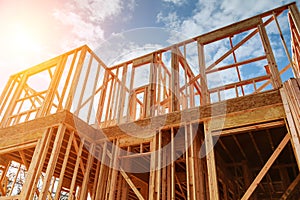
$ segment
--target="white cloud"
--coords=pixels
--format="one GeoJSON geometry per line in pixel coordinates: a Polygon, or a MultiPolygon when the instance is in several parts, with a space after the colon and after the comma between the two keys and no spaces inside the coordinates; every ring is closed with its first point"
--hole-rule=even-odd
{"type": "Polygon", "coordinates": [[[121,13],[121,12],[123,8],[123,2],[120,0],[112,0],[108,1],[104,0],[81,0],[79,1],[74,1],[74,6],[75,6],[85,12],[85,14],[91,16],[92,21],[102,21],[109,17],[115,16],[121,13]]]}
{"type": "Polygon", "coordinates": [[[63,12],[59,10],[55,10],[53,14],[53,16],[57,18],[58,19],[63,19],[62,22],[64,25],[69,26],[71,27],[71,31],[72,35],[69,36],[64,42],[63,47],[64,49],[68,49],[76,47],[85,44],[92,46],[96,45],[99,42],[103,40],[104,31],[103,30],[100,25],[96,25],[89,21],[83,19],[83,17],[73,12],[63,12]]]}
{"type": "Polygon", "coordinates": [[[163,0],[163,2],[170,3],[172,3],[178,6],[180,6],[188,2],[185,0],[163,0]]]}
{"type": "Polygon", "coordinates": [[[63,8],[57,9],[53,11],[53,16],[63,24],[63,25],[68,26],[71,34],[64,41],[63,48],[66,50],[85,44],[93,48],[97,47],[104,39],[104,34],[103,23],[108,19],[119,16],[125,8],[130,11],[133,11],[135,7],[135,0],[129,0],[125,1],[119,0],[112,0],[108,1],[102,0],[82,0],[78,1],[74,0],[70,0],[64,4],[63,8]]]}
{"type": "Polygon", "coordinates": [[[184,19],[180,18],[172,12],[166,14],[161,12],[157,16],[157,21],[165,23],[166,27],[169,27],[173,29],[176,28],[176,31],[181,32],[190,37],[193,37],[199,35],[235,22],[255,15],[257,14],[274,8],[287,3],[292,2],[291,0],[275,1],[270,4],[270,0],[263,0],[259,1],[253,0],[246,1],[234,0],[227,0],[223,1],[213,0],[199,0],[195,10],[191,12],[195,14],[184,19]]]}
{"type": "Polygon", "coordinates": [[[94,52],[101,57],[101,58],[109,67],[122,62],[150,53],[156,50],[164,47],[163,45],[156,43],[152,43],[144,38],[143,42],[139,41],[138,35],[146,31],[154,33],[154,31],[150,28],[145,31],[138,30],[138,29],[128,32],[113,34],[112,37],[100,44],[94,52]],[[132,35],[136,35],[138,37],[132,37],[132,35]]]}
{"type": "Polygon", "coordinates": [[[167,26],[167,27],[172,29],[176,29],[180,28],[178,27],[179,23],[178,24],[179,20],[178,16],[176,12],[172,12],[168,13],[165,17],[161,11],[159,14],[158,12],[157,18],[157,22],[161,22],[168,25],[167,26]]]}

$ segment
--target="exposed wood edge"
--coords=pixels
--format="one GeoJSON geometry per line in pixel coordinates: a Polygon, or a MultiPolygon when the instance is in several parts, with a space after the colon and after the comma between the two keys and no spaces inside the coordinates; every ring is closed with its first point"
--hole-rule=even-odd
{"type": "Polygon", "coordinates": [[[19,200],[23,197],[21,195],[18,195],[14,196],[7,196],[9,197],[5,196],[0,197],[0,200],[19,200]]]}
{"type": "Polygon", "coordinates": [[[69,129],[73,129],[74,130],[81,136],[88,136],[86,137],[91,139],[89,140],[94,140],[98,134],[98,133],[97,129],[94,128],[90,125],[89,125],[81,119],[74,115],[70,112],[65,110],[65,118],[63,122],[64,123],[68,126],[69,129]]]}
{"type": "Polygon", "coordinates": [[[260,22],[261,18],[260,16],[256,16],[239,22],[214,31],[208,33],[200,36],[199,37],[197,40],[202,44],[207,44],[212,42],[218,40],[225,38],[234,34],[240,33],[251,29],[257,27],[257,26],[260,22]]]}
{"type": "MultiPolygon", "coordinates": [[[[0,142],[0,144],[8,144],[3,146],[1,145],[0,149],[0,153],[5,152],[10,152],[14,149],[17,150],[21,149],[22,145],[26,145],[28,143],[35,142],[42,137],[44,130],[51,127],[56,127],[62,123],[66,125],[70,131],[75,130],[80,137],[85,137],[89,141],[94,141],[97,133],[98,133],[96,129],[86,123],[68,111],[65,110],[60,112],[44,117],[39,118],[19,124],[12,126],[0,129],[0,137],[9,139],[7,143],[0,142]]],[[[36,145],[34,144],[30,144],[28,148],[36,145]]]]}
{"type": "Polygon", "coordinates": [[[244,126],[231,128],[230,129],[222,130],[213,130],[213,131],[212,135],[215,136],[219,136],[219,135],[223,136],[231,134],[236,134],[244,132],[247,132],[251,130],[251,131],[255,130],[259,130],[269,128],[280,127],[285,125],[285,121],[282,119],[278,119],[280,120],[272,121],[268,121],[256,124],[249,124],[244,126]]]}
{"type": "Polygon", "coordinates": [[[153,54],[149,54],[142,56],[133,60],[132,59],[133,67],[137,67],[145,64],[150,64],[152,62],[153,58],[153,54]]]}
{"type": "Polygon", "coordinates": [[[0,136],[2,136],[5,134],[10,134],[13,132],[17,131],[20,133],[26,133],[41,130],[43,130],[50,127],[53,127],[53,125],[58,125],[58,124],[63,122],[65,118],[66,112],[67,111],[63,111],[44,117],[38,118],[25,122],[11,126],[3,128],[0,128],[0,136]],[[43,126],[40,125],[42,124],[43,126]]]}
{"type": "Polygon", "coordinates": [[[35,141],[28,142],[24,144],[18,144],[9,146],[2,148],[0,148],[0,155],[2,154],[6,154],[12,152],[19,151],[21,150],[35,147],[37,143],[37,140],[33,140],[35,141]]]}
{"type": "MultiPolygon", "coordinates": [[[[280,88],[281,96],[286,116],[287,124],[287,126],[289,133],[291,136],[292,145],[295,156],[296,162],[297,160],[298,167],[300,170],[300,143],[296,125],[290,107],[288,100],[287,94],[284,88],[282,88],[281,90],[280,88]]],[[[287,84],[286,82],[285,84],[287,84]]]]}
{"type": "Polygon", "coordinates": [[[88,48],[88,46],[86,45],[84,45],[77,48],[60,55],[50,59],[44,62],[37,65],[33,66],[30,68],[22,71],[11,76],[14,76],[28,72],[31,72],[28,74],[32,75],[45,70],[51,66],[53,66],[58,63],[59,60],[61,56],[66,55],[68,55],[80,50],[84,48],[88,48]],[[45,67],[42,67],[43,66],[45,67]]]}
{"type": "Polygon", "coordinates": [[[204,123],[205,139],[205,147],[206,155],[207,169],[208,175],[207,173],[208,179],[208,186],[210,199],[217,200],[219,200],[219,189],[218,185],[216,163],[213,146],[213,138],[207,122],[204,123]]]}
{"type": "Polygon", "coordinates": [[[300,181],[300,175],[299,173],[295,180],[291,183],[284,193],[280,199],[283,200],[285,200],[289,198],[289,197],[293,192],[296,188],[297,184],[298,185],[300,181]]]}

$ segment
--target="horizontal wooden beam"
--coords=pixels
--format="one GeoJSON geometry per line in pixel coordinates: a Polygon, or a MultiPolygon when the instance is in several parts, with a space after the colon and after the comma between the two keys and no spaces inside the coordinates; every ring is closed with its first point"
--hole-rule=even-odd
{"type": "MultiPolygon", "coordinates": [[[[220,134],[225,135],[231,133],[239,133],[233,130],[249,130],[258,129],[265,126],[264,122],[265,123],[269,123],[273,121],[281,120],[280,125],[284,125],[285,123],[281,121],[285,118],[285,114],[282,104],[275,105],[262,107],[246,110],[234,113],[227,114],[223,116],[213,118],[210,128],[213,131],[218,135],[220,134]]],[[[278,125],[278,122],[273,122],[275,126],[278,125]]]]}
{"type": "Polygon", "coordinates": [[[246,85],[255,83],[268,80],[270,79],[270,76],[268,75],[263,75],[265,76],[256,77],[251,79],[239,81],[239,82],[229,84],[210,89],[209,90],[210,93],[214,93],[220,91],[231,89],[237,87],[245,86],[246,85]]]}
{"type": "Polygon", "coordinates": [[[198,39],[198,42],[205,45],[206,44],[225,38],[242,32],[252,29],[256,27],[260,24],[261,18],[260,16],[257,16],[252,18],[244,20],[239,22],[225,27],[208,33],[200,36],[198,39]]]}
{"type": "Polygon", "coordinates": [[[228,128],[230,127],[223,127],[223,129],[221,130],[214,130],[213,135],[216,136],[222,135],[223,136],[231,134],[237,134],[242,132],[246,132],[256,130],[266,129],[268,128],[281,127],[285,125],[285,122],[281,116],[279,120],[272,121],[268,121],[255,124],[249,124],[243,125],[236,127],[228,128]]]}
{"type": "Polygon", "coordinates": [[[4,196],[0,197],[0,200],[20,200],[22,196],[21,195],[17,195],[15,196],[4,196]]]}
{"type": "MultiPolygon", "coordinates": [[[[213,116],[219,116],[223,117],[224,115],[228,116],[227,127],[232,127],[229,122],[232,121],[234,115],[237,120],[239,118],[238,115],[249,110],[248,116],[255,115],[250,112],[260,113],[261,117],[255,116],[254,120],[250,122],[254,123],[258,123],[261,118],[265,122],[274,120],[283,117],[282,109],[280,104],[282,104],[280,94],[278,90],[274,90],[266,92],[245,96],[216,103],[205,106],[202,106],[182,111],[179,111],[167,114],[145,119],[134,122],[113,126],[101,129],[101,130],[106,136],[110,138],[119,137],[125,136],[129,134],[136,134],[136,131],[139,130],[139,137],[147,135],[150,137],[154,132],[160,128],[165,127],[173,126],[185,122],[202,122],[207,119],[209,119],[213,116]],[[274,112],[274,115],[268,116],[264,114],[268,111],[268,113],[274,112]],[[272,107],[276,105],[270,112],[266,106],[272,107]],[[260,112],[258,108],[263,108],[260,112]],[[230,118],[230,113],[232,115],[230,118]]],[[[247,118],[243,118],[246,125],[247,118]]]]}
{"type": "Polygon", "coordinates": [[[57,126],[61,123],[66,124],[69,130],[75,130],[80,135],[85,135],[85,137],[91,141],[96,137],[97,131],[97,130],[80,119],[68,111],[62,111],[57,113],[43,117],[35,119],[36,120],[29,121],[12,126],[0,129],[0,138],[6,138],[0,141],[0,152],[3,151],[3,152],[12,151],[14,147],[18,150],[29,143],[31,143],[28,148],[34,146],[35,142],[43,136],[44,130],[48,128],[57,126]]]}
{"type": "MultiPolygon", "coordinates": [[[[33,148],[37,145],[37,140],[33,140],[33,141],[22,144],[18,144],[9,146],[4,146],[6,147],[1,146],[0,151],[0,155],[6,154],[12,152],[18,151],[26,149],[33,148]]],[[[20,141],[20,138],[19,139],[20,141]]]]}

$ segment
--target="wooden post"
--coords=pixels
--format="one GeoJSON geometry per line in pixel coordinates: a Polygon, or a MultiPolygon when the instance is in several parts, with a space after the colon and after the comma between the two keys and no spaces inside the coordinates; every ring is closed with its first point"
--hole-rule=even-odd
{"type": "Polygon", "coordinates": [[[175,136],[174,129],[175,128],[171,127],[171,175],[170,173],[171,177],[171,200],[175,200],[175,143],[174,138],[175,136]]]}
{"type": "Polygon", "coordinates": [[[204,105],[209,104],[210,100],[210,97],[207,84],[206,71],[205,56],[204,52],[204,48],[203,44],[202,44],[198,41],[197,45],[198,49],[198,55],[199,67],[200,75],[201,89],[201,93],[200,95],[202,96],[201,100],[201,104],[204,105]]]}
{"type": "Polygon", "coordinates": [[[115,192],[117,180],[118,168],[116,167],[120,164],[118,163],[119,159],[118,160],[120,149],[118,145],[119,145],[119,141],[118,138],[114,146],[114,154],[112,154],[112,159],[113,163],[112,168],[112,174],[110,180],[111,178],[110,186],[109,200],[113,200],[115,197],[115,192]]]}
{"type": "Polygon", "coordinates": [[[45,130],[43,135],[41,139],[38,142],[36,146],[28,172],[25,182],[26,183],[23,188],[22,190],[21,197],[22,195],[22,200],[32,199],[34,194],[34,191],[43,167],[46,157],[51,140],[51,139],[53,132],[53,128],[50,128],[45,130]]]}
{"type": "Polygon", "coordinates": [[[200,159],[201,141],[202,141],[200,136],[199,136],[198,132],[193,133],[197,135],[194,136],[194,146],[195,146],[194,150],[195,168],[195,183],[196,183],[195,187],[197,198],[195,199],[204,199],[206,198],[205,193],[206,190],[205,185],[205,173],[203,165],[206,163],[202,161],[205,159],[201,158],[200,159]]]}
{"type": "Polygon", "coordinates": [[[289,6],[289,10],[295,26],[299,34],[300,34],[300,14],[296,4],[293,4],[289,6]]]}
{"type": "Polygon", "coordinates": [[[101,120],[102,121],[104,105],[106,97],[107,99],[106,93],[108,84],[109,76],[109,72],[107,71],[105,71],[103,83],[103,87],[101,92],[99,101],[98,106],[97,114],[96,117],[99,124],[100,124],[101,120]]]}
{"type": "Polygon", "coordinates": [[[38,112],[36,116],[39,117],[45,116],[51,112],[51,107],[52,109],[54,97],[57,91],[60,80],[63,73],[64,68],[67,60],[67,56],[66,55],[62,55],[64,56],[61,56],[58,63],[57,64],[56,69],[54,75],[51,80],[51,82],[46,95],[45,100],[41,108],[38,112]]]}
{"type": "MultiPolygon", "coordinates": [[[[98,154],[96,157],[97,161],[96,171],[94,177],[93,190],[91,197],[92,200],[95,200],[95,196],[97,191],[97,185],[99,180],[98,176],[99,177],[100,168],[101,162],[101,157],[102,153],[101,149],[99,149],[98,154]]],[[[96,153],[98,149],[96,148],[99,146],[95,145],[95,151],[96,153]]]]}
{"type": "Polygon", "coordinates": [[[13,96],[10,100],[9,104],[3,117],[1,121],[0,127],[4,127],[8,125],[10,124],[7,124],[9,117],[13,112],[17,102],[16,101],[20,96],[24,87],[25,84],[28,78],[28,76],[27,72],[25,72],[22,77],[17,87],[13,96]]]}
{"type": "Polygon", "coordinates": [[[123,68],[122,79],[121,81],[120,96],[118,104],[119,105],[117,113],[117,122],[118,124],[122,122],[123,122],[123,115],[125,103],[126,93],[126,83],[127,71],[128,67],[126,63],[125,66],[123,68]]]}
{"type": "Polygon", "coordinates": [[[157,144],[157,138],[156,133],[153,137],[153,139],[150,144],[151,159],[150,160],[150,169],[149,186],[149,199],[154,199],[155,188],[155,184],[156,164],[157,160],[156,156],[157,154],[156,150],[157,144]]]}
{"type": "MultiPolygon", "coordinates": [[[[128,189],[129,189],[128,185],[125,179],[123,179],[122,184],[123,182],[122,191],[121,200],[127,200],[128,193],[128,189]]],[[[131,151],[131,146],[128,146],[127,149],[127,155],[129,155],[131,151]]],[[[130,166],[129,160],[125,160],[126,164],[125,165],[126,168],[130,166]]]]}
{"type": "Polygon", "coordinates": [[[61,188],[63,183],[64,174],[67,166],[68,160],[72,145],[72,143],[74,136],[74,131],[73,131],[70,136],[69,139],[66,150],[63,163],[59,178],[59,182],[57,188],[55,198],[54,200],[59,200],[61,188]]]}
{"type": "Polygon", "coordinates": [[[72,81],[70,89],[66,103],[66,105],[65,109],[69,111],[70,111],[73,103],[73,98],[76,92],[76,88],[80,77],[80,74],[82,70],[82,68],[87,51],[87,47],[82,47],[81,53],[78,61],[74,75],[74,79],[72,81]]]}
{"type": "MultiPolygon", "coordinates": [[[[87,118],[87,123],[90,124],[91,124],[90,121],[92,110],[93,109],[95,96],[97,91],[96,92],[97,88],[98,80],[100,73],[100,67],[101,69],[100,63],[97,68],[96,75],[96,77],[94,81],[93,90],[92,90],[93,92],[92,97],[89,104],[90,104],[89,106],[87,118]]],[[[91,120],[95,120],[94,118],[91,120]]],[[[92,122],[95,123],[95,121],[92,122]]]]}
{"type": "Polygon", "coordinates": [[[79,89],[81,89],[80,92],[79,98],[77,104],[75,108],[76,109],[74,113],[77,117],[79,113],[81,108],[82,102],[88,82],[91,69],[93,58],[94,57],[90,56],[86,72],[84,72],[86,73],[81,75],[84,75],[83,83],[82,88],[79,89]]]}
{"type": "Polygon", "coordinates": [[[179,77],[179,67],[178,50],[179,52],[177,45],[176,47],[172,47],[171,58],[171,73],[172,71],[171,80],[171,112],[177,111],[180,110],[180,101],[179,96],[180,98],[180,91],[179,93],[180,88],[179,77]]]}
{"type": "Polygon", "coordinates": [[[191,191],[190,187],[191,188],[190,180],[192,175],[191,174],[190,168],[191,168],[189,160],[190,156],[189,147],[190,146],[189,139],[189,133],[187,129],[187,125],[185,125],[185,131],[184,129],[185,133],[185,139],[184,137],[185,143],[185,150],[186,166],[186,171],[187,193],[187,199],[192,199],[191,191]]]}
{"type": "Polygon", "coordinates": [[[90,177],[90,172],[94,159],[95,144],[93,143],[92,143],[89,150],[89,153],[85,169],[84,178],[82,184],[81,192],[79,200],[83,200],[87,199],[87,193],[89,185],[88,186],[90,177]]]}
{"type": "Polygon", "coordinates": [[[100,199],[104,196],[103,195],[102,191],[100,191],[101,186],[105,184],[103,184],[104,180],[104,172],[105,164],[104,164],[106,159],[107,143],[105,142],[103,147],[102,150],[102,156],[101,161],[100,170],[98,178],[98,182],[96,191],[95,200],[100,199]]]}
{"type": "Polygon", "coordinates": [[[131,121],[136,117],[131,113],[135,112],[135,91],[133,89],[134,85],[135,71],[135,66],[132,66],[130,83],[128,102],[127,111],[127,117],[126,122],[131,121]]]}
{"type": "Polygon", "coordinates": [[[158,199],[159,200],[161,195],[161,170],[162,154],[162,148],[161,150],[162,144],[162,132],[163,131],[159,130],[158,136],[158,140],[157,157],[157,163],[156,176],[155,191],[156,195],[156,199],[158,199]]]}
{"type": "Polygon", "coordinates": [[[300,144],[299,135],[295,126],[295,124],[287,98],[287,95],[283,87],[281,90],[280,88],[280,92],[283,104],[287,119],[286,124],[288,132],[291,136],[291,142],[296,160],[298,165],[298,169],[300,169],[300,144]]]}
{"type": "MultiPolygon", "coordinates": [[[[70,191],[69,195],[68,200],[72,200],[75,199],[75,192],[77,191],[74,191],[77,177],[78,169],[80,164],[82,151],[83,150],[84,142],[85,142],[83,138],[83,141],[81,141],[78,152],[77,153],[76,163],[75,166],[72,179],[70,188],[69,192],[70,191]]],[[[73,140],[73,141],[76,140],[76,136],[73,140]]]]}
{"type": "Polygon", "coordinates": [[[201,177],[196,177],[196,172],[195,167],[196,155],[197,157],[195,150],[195,139],[196,141],[195,135],[196,133],[194,132],[192,124],[189,124],[187,128],[189,127],[189,131],[188,129],[189,134],[189,138],[190,148],[189,146],[190,152],[190,156],[188,159],[190,163],[190,183],[192,187],[191,188],[192,198],[193,200],[197,200],[197,193],[196,178],[200,178],[201,177]]]}
{"type": "Polygon", "coordinates": [[[263,23],[261,19],[261,23],[262,24],[258,25],[258,28],[260,35],[262,43],[263,44],[266,55],[270,69],[271,73],[271,77],[272,83],[275,89],[277,89],[281,87],[282,86],[282,82],[280,76],[280,75],[276,62],[272,49],[268,36],[263,23]]]}
{"type": "Polygon", "coordinates": [[[155,53],[151,56],[153,56],[150,66],[149,84],[149,85],[147,88],[147,93],[146,91],[147,96],[145,109],[147,110],[145,112],[146,116],[144,117],[150,117],[154,116],[154,112],[155,110],[154,108],[156,96],[156,92],[157,74],[157,56],[155,53]]]}
{"type": "Polygon", "coordinates": [[[117,191],[116,200],[121,200],[121,195],[123,183],[124,178],[123,180],[121,173],[118,173],[118,181],[117,186],[118,184],[117,191]]]}
{"type": "Polygon", "coordinates": [[[166,164],[167,160],[167,156],[166,152],[167,153],[165,148],[164,147],[162,154],[163,152],[162,161],[163,166],[162,173],[162,188],[161,186],[162,194],[162,198],[160,199],[165,200],[166,200],[167,194],[167,168],[166,164]]]}
{"type": "MultiPolygon", "coordinates": [[[[60,101],[59,101],[57,109],[59,110],[67,108],[65,107],[67,106],[62,104],[67,102],[64,102],[64,100],[65,96],[69,94],[66,94],[67,88],[72,84],[70,80],[72,75],[72,73],[74,69],[75,61],[76,61],[79,50],[78,48],[73,54],[73,56],[71,64],[68,70],[68,74],[66,79],[65,84],[62,90],[61,95],[60,101]]],[[[70,56],[69,54],[68,57],[70,56]]]]}
{"type": "MultiPolygon", "coordinates": [[[[4,179],[5,178],[8,171],[10,167],[12,161],[7,161],[9,162],[5,163],[5,167],[3,171],[2,169],[2,173],[0,177],[0,184],[3,183],[4,179]]],[[[0,192],[1,196],[5,196],[6,195],[6,191],[5,191],[4,187],[6,187],[6,184],[4,184],[4,186],[0,185],[0,192]]]]}
{"type": "Polygon", "coordinates": [[[59,154],[62,143],[65,133],[66,127],[64,124],[60,124],[58,128],[54,142],[54,143],[49,161],[48,160],[48,165],[46,170],[46,174],[45,174],[43,186],[39,197],[39,200],[45,200],[47,196],[50,184],[50,182],[54,173],[55,168],[56,164],[59,154]]]}
{"type": "Polygon", "coordinates": [[[208,179],[209,195],[211,200],[219,200],[218,184],[217,180],[217,176],[215,158],[213,146],[213,139],[212,134],[209,129],[210,124],[208,123],[210,122],[204,122],[205,139],[206,155],[207,167],[208,175],[208,179]]]}
{"type": "Polygon", "coordinates": [[[293,62],[292,58],[290,54],[286,43],[281,29],[278,21],[277,18],[276,14],[274,12],[273,17],[275,20],[276,24],[280,37],[285,52],[291,67],[294,75],[296,77],[297,74],[295,68],[296,68],[293,62]]]}
{"type": "Polygon", "coordinates": [[[8,97],[11,95],[12,91],[13,88],[16,83],[16,76],[10,76],[10,77],[4,88],[0,97],[0,115],[1,117],[2,113],[4,110],[5,105],[9,103],[8,101],[8,97]]]}

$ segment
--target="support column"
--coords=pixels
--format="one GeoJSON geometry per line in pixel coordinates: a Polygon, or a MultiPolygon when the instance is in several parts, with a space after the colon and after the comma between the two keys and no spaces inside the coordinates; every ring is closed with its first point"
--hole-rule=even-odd
{"type": "Polygon", "coordinates": [[[206,155],[207,167],[208,175],[208,179],[209,195],[211,200],[219,200],[219,195],[217,178],[216,165],[214,151],[213,147],[214,147],[213,141],[213,137],[211,131],[209,130],[210,122],[204,122],[205,139],[206,155]]]}
{"type": "Polygon", "coordinates": [[[277,89],[281,87],[282,86],[282,82],[281,80],[279,71],[277,65],[272,49],[268,36],[266,30],[262,21],[261,22],[259,26],[258,24],[258,28],[262,43],[264,47],[265,52],[268,62],[268,64],[270,68],[271,76],[271,80],[274,88],[277,89]]]}
{"type": "Polygon", "coordinates": [[[146,98],[146,102],[145,117],[150,117],[154,116],[155,112],[155,107],[156,92],[157,74],[157,62],[156,55],[155,53],[151,56],[153,56],[150,66],[149,85],[149,87],[147,87],[147,91],[146,94],[147,94],[146,98]]]}
{"type": "Polygon", "coordinates": [[[198,44],[198,53],[199,69],[200,73],[201,91],[201,105],[204,105],[209,104],[210,100],[210,97],[207,84],[206,69],[205,57],[204,50],[204,45],[202,44],[198,41],[197,46],[198,44]]]}
{"type": "MultiPolygon", "coordinates": [[[[280,91],[281,96],[286,116],[287,122],[286,122],[288,133],[290,134],[291,138],[291,142],[295,156],[298,166],[299,170],[300,168],[300,141],[299,136],[300,124],[298,120],[297,122],[297,118],[295,119],[293,115],[292,111],[297,113],[297,109],[291,110],[290,105],[291,107],[293,103],[291,100],[290,96],[291,94],[293,98],[298,96],[295,94],[291,93],[290,88],[291,87],[292,87],[293,80],[289,80],[289,81],[285,83],[283,88],[280,91]]],[[[295,86],[294,91],[296,91],[297,87],[296,88],[295,86]]]]}
{"type": "Polygon", "coordinates": [[[100,167],[99,172],[98,181],[96,189],[95,200],[103,198],[104,193],[103,186],[106,184],[103,184],[105,180],[104,178],[105,176],[105,166],[106,168],[105,164],[107,149],[107,143],[105,142],[102,148],[102,150],[101,163],[99,167],[100,167]]]}
{"type": "Polygon", "coordinates": [[[53,128],[48,128],[50,129],[46,129],[42,137],[38,142],[35,148],[35,150],[32,158],[33,158],[29,167],[24,186],[21,193],[21,200],[24,200],[33,199],[35,188],[36,190],[36,185],[41,174],[42,168],[43,168],[46,157],[51,140],[51,139],[53,132],[53,128]]]}
{"type": "Polygon", "coordinates": [[[157,144],[157,139],[156,134],[153,138],[153,140],[150,144],[151,157],[150,160],[150,169],[149,186],[149,199],[155,199],[155,195],[154,197],[155,191],[155,184],[156,170],[157,154],[156,150],[157,144]]]}
{"type": "Polygon", "coordinates": [[[294,4],[289,6],[289,10],[295,26],[299,34],[300,32],[300,14],[298,9],[296,5],[297,4],[294,4]]]}
{"type": "Polygon", "coordinates": [[[74,137],[74,131],[73,131],[70,136],[68,142],[64,157],[64,159],[60,174],[59,178],[59,182],[57,188],[56,194],[55,195],[55,199],[53,200],[59,200],[60,196],[60,194],[63,183],[64,176],[67,165],[67,164],[69,157],[72,146],[72,142],[74,137]]]}
{"type": "Polygon", "coordinates": [[[179,79],[179,66],[178,51],[179,51],[177,47],[172,47],[171,58],[171,70],[172,74],[171,79],[171,112],[177,111],[180,110],[180,101],[179,96],[180,98],[180,91],[179,93],[180,88],[179,79]]]}
{"type": "Polygon", "coordinates": [[[64,124],[60,124],[58,128],[54,142],[53,148],[51,153],[50,160],[49,158],[47,169],[45,174],[43,186],[39,197],[39,200],[45,200],[47,197],[50,185],[51,180],[54,173],[55,168],[58,158],[60,150],[65,133],[66,127],[64,124]]]}
{"type": "Polygon", "coordinates": [[[85,170],[84,177],[82,185],[82,189],[80,197],[80,200],[82,200],[87,199],[88,187],[89,187],[88,182],[89,184],[90,174],[90,170],[91,170],[94,159],[94,155],[95,145],[96,144],[92,143],[89,150],[89,154],[86,165],[85,170]]]}

